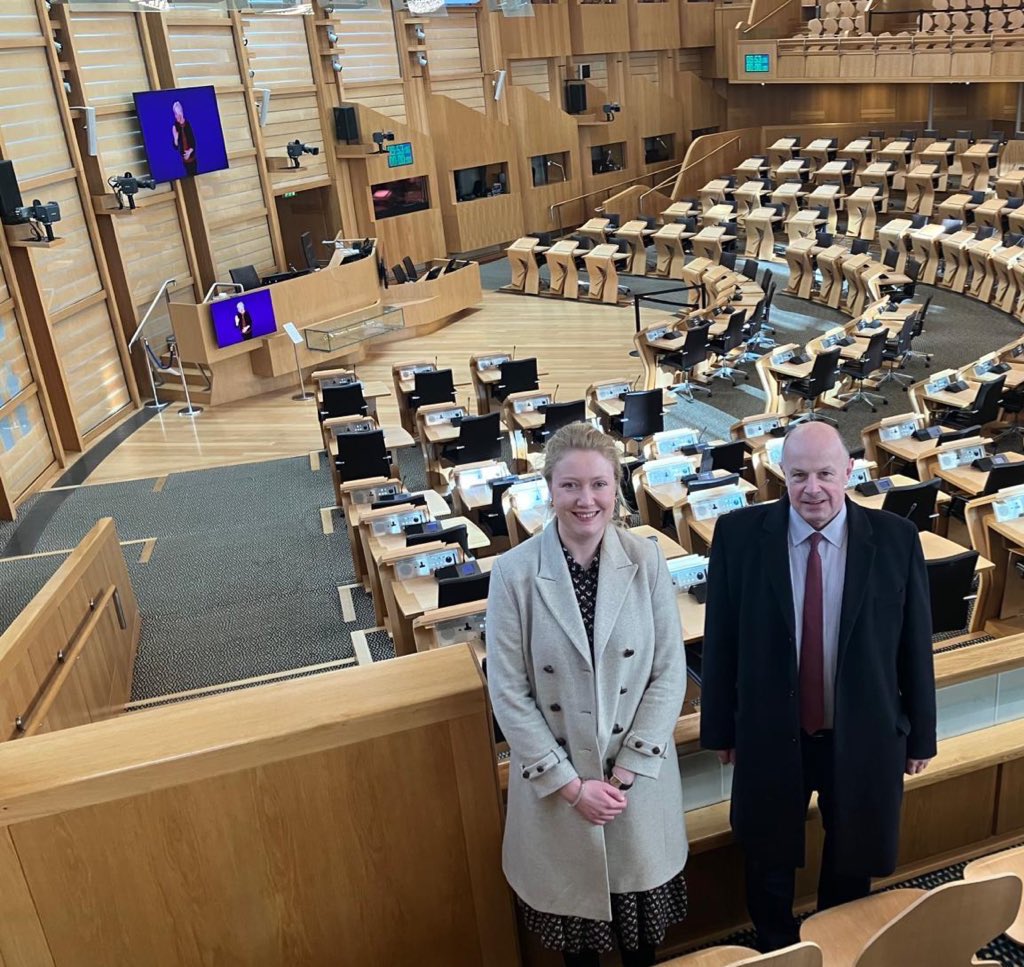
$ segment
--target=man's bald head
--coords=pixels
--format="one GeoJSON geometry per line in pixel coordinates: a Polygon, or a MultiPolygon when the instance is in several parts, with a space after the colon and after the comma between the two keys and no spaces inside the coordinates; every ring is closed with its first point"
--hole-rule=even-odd
{"type": "Polygon", "coordinates": [[[819,421],[808,421],[791,429],[785,437],[781,459],[791,505],[804,520],[817,530],[829,523],[843,506],[846,485],[853,467],[853,462],[837,430],[829,424],[819,421]]]}

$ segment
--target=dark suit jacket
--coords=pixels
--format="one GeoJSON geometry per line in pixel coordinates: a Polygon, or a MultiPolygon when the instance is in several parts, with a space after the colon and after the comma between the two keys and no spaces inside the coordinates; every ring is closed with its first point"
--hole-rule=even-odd
{"type": "MultiPolygon", "coordinates": [[[[915,526],[888,512],[867,510],[847,501],[848,543],[836,671],[834,731],[836,828],[832,831],[839,869],[844,873],[879,876],[892,872],[896,862],[905,759],[935,755],[935,694],[927,572],[915,526]]],[[[789,500],[730,513],[718,521],[711,552],[702,670],[701,738],[704,748],[737,750],[732,795],[732,825],[740,845],[766,864],[803,865],[806,810],[802,780],[795,623],[788,554],[789,500]]]]}

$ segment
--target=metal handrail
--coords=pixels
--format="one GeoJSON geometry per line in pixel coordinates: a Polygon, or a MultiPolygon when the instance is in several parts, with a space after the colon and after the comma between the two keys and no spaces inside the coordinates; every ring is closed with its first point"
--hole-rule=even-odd
{"type": "Polygon", "coordinates": [[[604,192],[610,192],[616,188],[629,186],[644,178],[655,176],[680,166],[684,162],[677,162],[665,168],[661,169],[617,183],[587,192],[583,194],[559,201],[549,206],[549,216],[553,222],[555,218],[555,210],[564,205],[604,192]]]}
{"type": "Polygon", "coordinates": [[[677,180],[681,171],[663,181],[653,186],[646,191],[641,193],[637,200],[638,211],[643,214],[643,204],[644,200],[648,195],[665,187],[677,180]]]}
{"type": "MultiPolygon", "coordinates": [[[[737,136],[718,146],[700,158],[686,165],[675,175],[676,179],[688,170],[702,163],[732,144],[741,140],[741,138],[737,136]]],[[[638,200],[638,207],[642,202],[643,198],[658,188],[652,188],[647,192],[643,193],[638,200]]]]}
{"type": "Polygon", "coordinates": [[[144,315],[136,330],[128,343],[128,349],[130,350],[141,335],[144,327],[155,309],[157,303],[171,285],[176,282],[176,278],[169,278],[163,282],[144,315]]]}
{"type": "Polygon", "coordinates": [[[783,0],[783,2],[766,15],[754,23],[745,25],[741,23],[737,23],[737,30],[745,35],[748,32],[771,18],[781,10],[791,5],[792,0],[783,0]]]}

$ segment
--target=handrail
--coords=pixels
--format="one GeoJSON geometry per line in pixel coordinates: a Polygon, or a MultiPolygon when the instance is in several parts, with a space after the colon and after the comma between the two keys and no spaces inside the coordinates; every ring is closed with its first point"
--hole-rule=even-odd
{"type": "Polygon", "coordinates": [[[559,207],[606,191],[610,192],[617,188],[631,185],[644,178],[651,177],[673,169],[683,164],[682,160],[664,168],[617,183],[597,189],[549,205],[549,216],[554,222],[555,210],[559,207]]]}
{"type": "Polygon", "coordinates": [[[781,10],[791,4],[794,0],[783,0],[783,2],[766,15],[754,23],[745,25],[741,23],[737,23],[737,30],[742,33],[745,34],[766,21],[772,17],[781,10]]]}
{"type": "Polygon", "coordinates": [[[130,350],[138,339],[143,329],[154,310],[158,301],[165,293],[169,286],[176,282],[176,278],[171,278],[164,281],[161,286],[144,315],[136,330],[128,343],[128,349],[130,350]]]}
{"type": "MultiPolygon", "coordinates": [[[[677,178],[688,170],[702,163],[732,144],[741,140],[741,138],[737,136],[732,138],[713,149],[705,155],[682,168],[676,175],[677,178]]],[[[650,192],[645,192],[638,200],[638,204],[643,199],[644,195],[650,192]]],[[[651,191],[656,190],[652,188],[651,191]]]]}
{"type": "Polygon", "coordinates": [[[641,193],[637,200],[638,211],[643,213],[643,201],[648,195],[665,187],[677,180],[682,171],[681,171],[648,189],[648,190],[641,193]]]}

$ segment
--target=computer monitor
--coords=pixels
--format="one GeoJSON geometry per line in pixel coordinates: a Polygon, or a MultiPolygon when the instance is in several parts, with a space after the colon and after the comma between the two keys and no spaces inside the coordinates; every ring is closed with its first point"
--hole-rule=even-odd
{"type": "Polygon", "coordinates": [[[319,262],[317,258],[315,249],[310,232],[304,232],[300,237],[300,245],[302,249],[305,263],[309,269],[314,270],[319,269],[319,262]]]}
{"type": "Polygon", "coordinates": [[[222,348],[272,334],[278,329],[270,292],[264,289],[236,295],[224,300],[209,304],[210,314],[218,347],[222,348]]]}
{"type": "Polygon", "coordinates": [[[165,182],[228,168],[228,158],[215,89],[212,85],[133,93],[139,124],[150,173],[156,182],[165,182]]]}
{"type": "Polygon", "coordinates": [[[442,608],[477,601],[484,601],[488,596],[490,572],[446,578],[438,580],[438,607],[442,608]]]}
{"type": "Polygon", "coordinates": [[[412,547],[436,541],[448,544],[459,544],[464,552],[468,553],[468,536],[466,524],[440,529],[426,529],[419,533],[410,533],[410,529],[406,528],[406,547],[412,547]]]}

